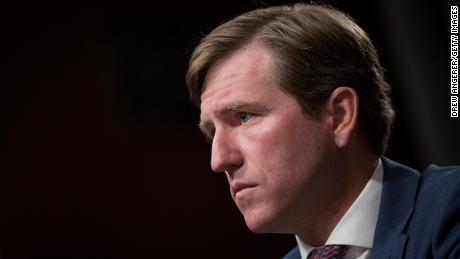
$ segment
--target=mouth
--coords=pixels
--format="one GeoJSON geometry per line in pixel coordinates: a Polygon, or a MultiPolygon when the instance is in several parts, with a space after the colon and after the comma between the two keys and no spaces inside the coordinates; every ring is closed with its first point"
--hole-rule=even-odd
{"type": "Polygon", "coordinates": [[[231,190],[235,198],[241,195],[250,189],[256,187],[256,185],[254,184],[250,184],[237,182],[231,185],[231,190]]]}

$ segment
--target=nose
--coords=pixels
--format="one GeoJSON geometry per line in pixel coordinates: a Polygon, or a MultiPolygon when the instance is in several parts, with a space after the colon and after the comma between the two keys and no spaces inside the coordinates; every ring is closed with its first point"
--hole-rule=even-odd
{"type": "Polygon", "coordinates": [[[211,163],[211,167],[213,171],[218,172],[230,172],[234,171],[240,167],[243,163],[243,157],[240,150],[237,142],[234,136],[229,132],[225,130],[218,131],[216,130],[213,140],[212,144],[211,163]]]}

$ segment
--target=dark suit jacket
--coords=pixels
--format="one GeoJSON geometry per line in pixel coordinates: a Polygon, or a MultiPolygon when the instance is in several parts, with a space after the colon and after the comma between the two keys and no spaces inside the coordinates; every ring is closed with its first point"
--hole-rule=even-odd
{"type": "MultiPolygon", "coordinates": [[[[439,167],[431,164],[422,173],[383,157],[384,174],[381,201],[378,219],[373,242],[372,258],[456,258],[460,258],[460,167],[439,167]]],[[[283,259],[301,259],[298,246],[287,254],[283,259]]]]}

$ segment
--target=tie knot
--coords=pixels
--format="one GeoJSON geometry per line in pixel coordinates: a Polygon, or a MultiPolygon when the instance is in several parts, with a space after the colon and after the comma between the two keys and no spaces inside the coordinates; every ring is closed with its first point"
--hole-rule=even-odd
{"type": "Polygon", "coordinates": [[[313,249],[312,251],[308,257],[308,259],[340,259],[344,258],[345,255],[349,247],[350,246],[344,245],[325,245],[327,246],[323,246],[313,249]]]}

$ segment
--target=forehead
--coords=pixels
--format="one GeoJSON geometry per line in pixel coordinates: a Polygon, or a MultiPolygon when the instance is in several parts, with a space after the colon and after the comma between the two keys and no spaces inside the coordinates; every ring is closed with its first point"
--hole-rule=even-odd
{"type": "Polygon", "coordinates": [[[215,64],[210,67],[204,80],[201,98],[201,108],[202,112],[210,105],[231,105],[224,102],[229,101],[235,101],[239,98],[238,102],[245,101],[245,102],[258,100],[269,95],[274,91],[279,90],[275,85],[273,79],[273,60],[269,51],[264,47],[257,43],[253,43],[239,50],[229,57],[218,60],[215,64]]]}

